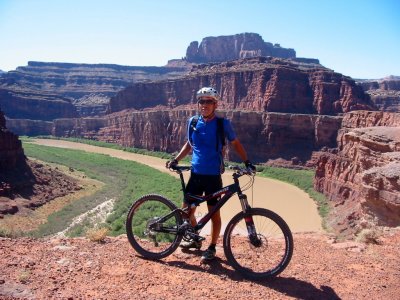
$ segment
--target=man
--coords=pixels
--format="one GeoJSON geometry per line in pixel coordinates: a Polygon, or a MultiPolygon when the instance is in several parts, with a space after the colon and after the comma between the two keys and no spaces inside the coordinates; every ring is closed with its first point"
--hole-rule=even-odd
{"type": "MultiPolygon", "coordinates": [[[[223,142],[218,140],[218,123],[222,124],[223,128],[223,136],[226,137],[247,167],[254,169],[256,168],[248,161],[246,152],[239,140],[238,140],[229,120],[225,119],[218,121],[215,112],[218,104],[219,98],[218,92],[212,87],[203,87],[198,91],[196,95],[198,106],[200,116],[191,117],[188,124],[188,139],[181,149],[177,156],[172,161],[168,161],[166,165],[168,167],[175,165],[182,159],[192,151],[192,168],[189,180],[185,191],[197,195],[210,194],[215,192],[222,188],[222,181],[221,176],[223,161],[223,142]],[[197,122],[193,122],[193,118],[197,118],[197,122]]],[[[211,260],[215,258],[217,244],[221,229],[221,218],[219,210],[212,218],[211,235],[211,242],[209,248],[202,254],[202,261],[211,260]]],[[[181,248],[201,248],[201,241],[193,240],[181,244],[181,248]]],[[[190,221],[192,226],[196,226],[195,212],[196,208],[192,208],[190,212],[190,221]]],[[[209,212],[216,203],[216,199],[207,202],[209,212]]],[[[188,203],[182,205],[186,207],[188,203]]]]}

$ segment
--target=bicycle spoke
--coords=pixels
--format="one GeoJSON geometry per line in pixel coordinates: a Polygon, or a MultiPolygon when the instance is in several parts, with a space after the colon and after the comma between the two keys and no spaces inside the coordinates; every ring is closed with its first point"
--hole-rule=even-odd
{"type": "Polygon", "coordinates": [[[274,276],[282,271],[286,266],[290,259],[292,251],[292,241],[290,232],[287,226],[277,223],[276,219],[271,217],[269,211],[261,209],[254,209],[252,213],[252,217],[257,235],[256,236],[256,242],[252,242],[248,236],[248,231],[244,217],[244,214],[240,214],[235,217],[228,226],[224,238],[224,248],[228,259],[234,267],[249,277],[258,278],[264,278],[274,276]]]}
{"type": "Polygon", "coordinates": [[[181,217],[178,212],[172,213],[176,208],[170,201],[157,195],[148,195],[138,200],[132,207],[128,214],[127,223],[127,232],[128,238],[134,248],[142,255],[149,258],[159,259],[168,255],[174,251],[178,245],[182,237],[177,234],[177,229],[181,221],[181,217]],[[170,214],[170,218],[164,218],[162,222],[159,222],[160,218],[170,214]]]}

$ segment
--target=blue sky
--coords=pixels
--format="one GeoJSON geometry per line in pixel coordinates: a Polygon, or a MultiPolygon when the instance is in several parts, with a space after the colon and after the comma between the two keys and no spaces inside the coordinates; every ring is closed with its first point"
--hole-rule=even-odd
{"type": "Polygon", "coordinates": [[[282,47],[295,49],[298,57],[318,58],[323,65],[345,75],[355,78],[380,78],[390,75],[400,75],[400,0],[251,0],[241,1],[235,0],[193,1],[161,0],[157,1],[117,0],[0,0],[0,69],[4,71],[12,70],[19,66],[27,65],[28,61],[66,62],[81,63],[106,63],[143,66],[161,66],[166,64],[168,60],[185,56],[187,47],[191,41],[201,41],[204,37],[236,34],[246,32],[252,32],[260,34],[266,42],[279,43],[282,47]]]}

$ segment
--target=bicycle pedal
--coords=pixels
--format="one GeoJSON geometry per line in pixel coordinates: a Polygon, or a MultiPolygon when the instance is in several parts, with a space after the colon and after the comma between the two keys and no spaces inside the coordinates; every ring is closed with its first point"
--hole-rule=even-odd
{"type": "Polygon", "coordinates": [[[201,242],[205,240],[206,238],[199,235],[195,233],[189,233],[190,239],[191,239],[201,242]]]}

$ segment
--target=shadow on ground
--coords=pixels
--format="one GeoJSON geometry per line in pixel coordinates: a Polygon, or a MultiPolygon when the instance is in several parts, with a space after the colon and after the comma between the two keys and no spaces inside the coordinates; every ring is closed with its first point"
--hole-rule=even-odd
{"type": "MultiPolygon", "coordinates": [[[[227,261],[217,257],[216,259],[206,264],[201,264],[200,260],[198,265],[190,264],[184,261],[164,261],[160,260],[155,262],[166,265],[193,271],[198,272],[211,273],[217,276],[228,278],[235,281],[251,281],[257,284],[274,290],[285,295],[299,299],[305,299],[309,300],[314,299],[319,299],[336,300],[340,298],[332,288],[328,286],[322,286],[319,288],[308,282],[291,277],[287,277],[279,276],[268,280],[258,281],[246,279],[237,272],[231,269],[227,261]]],[[[201,251],[194,251],[193,254],[197,254],[201,255],[201,251]]]]}

